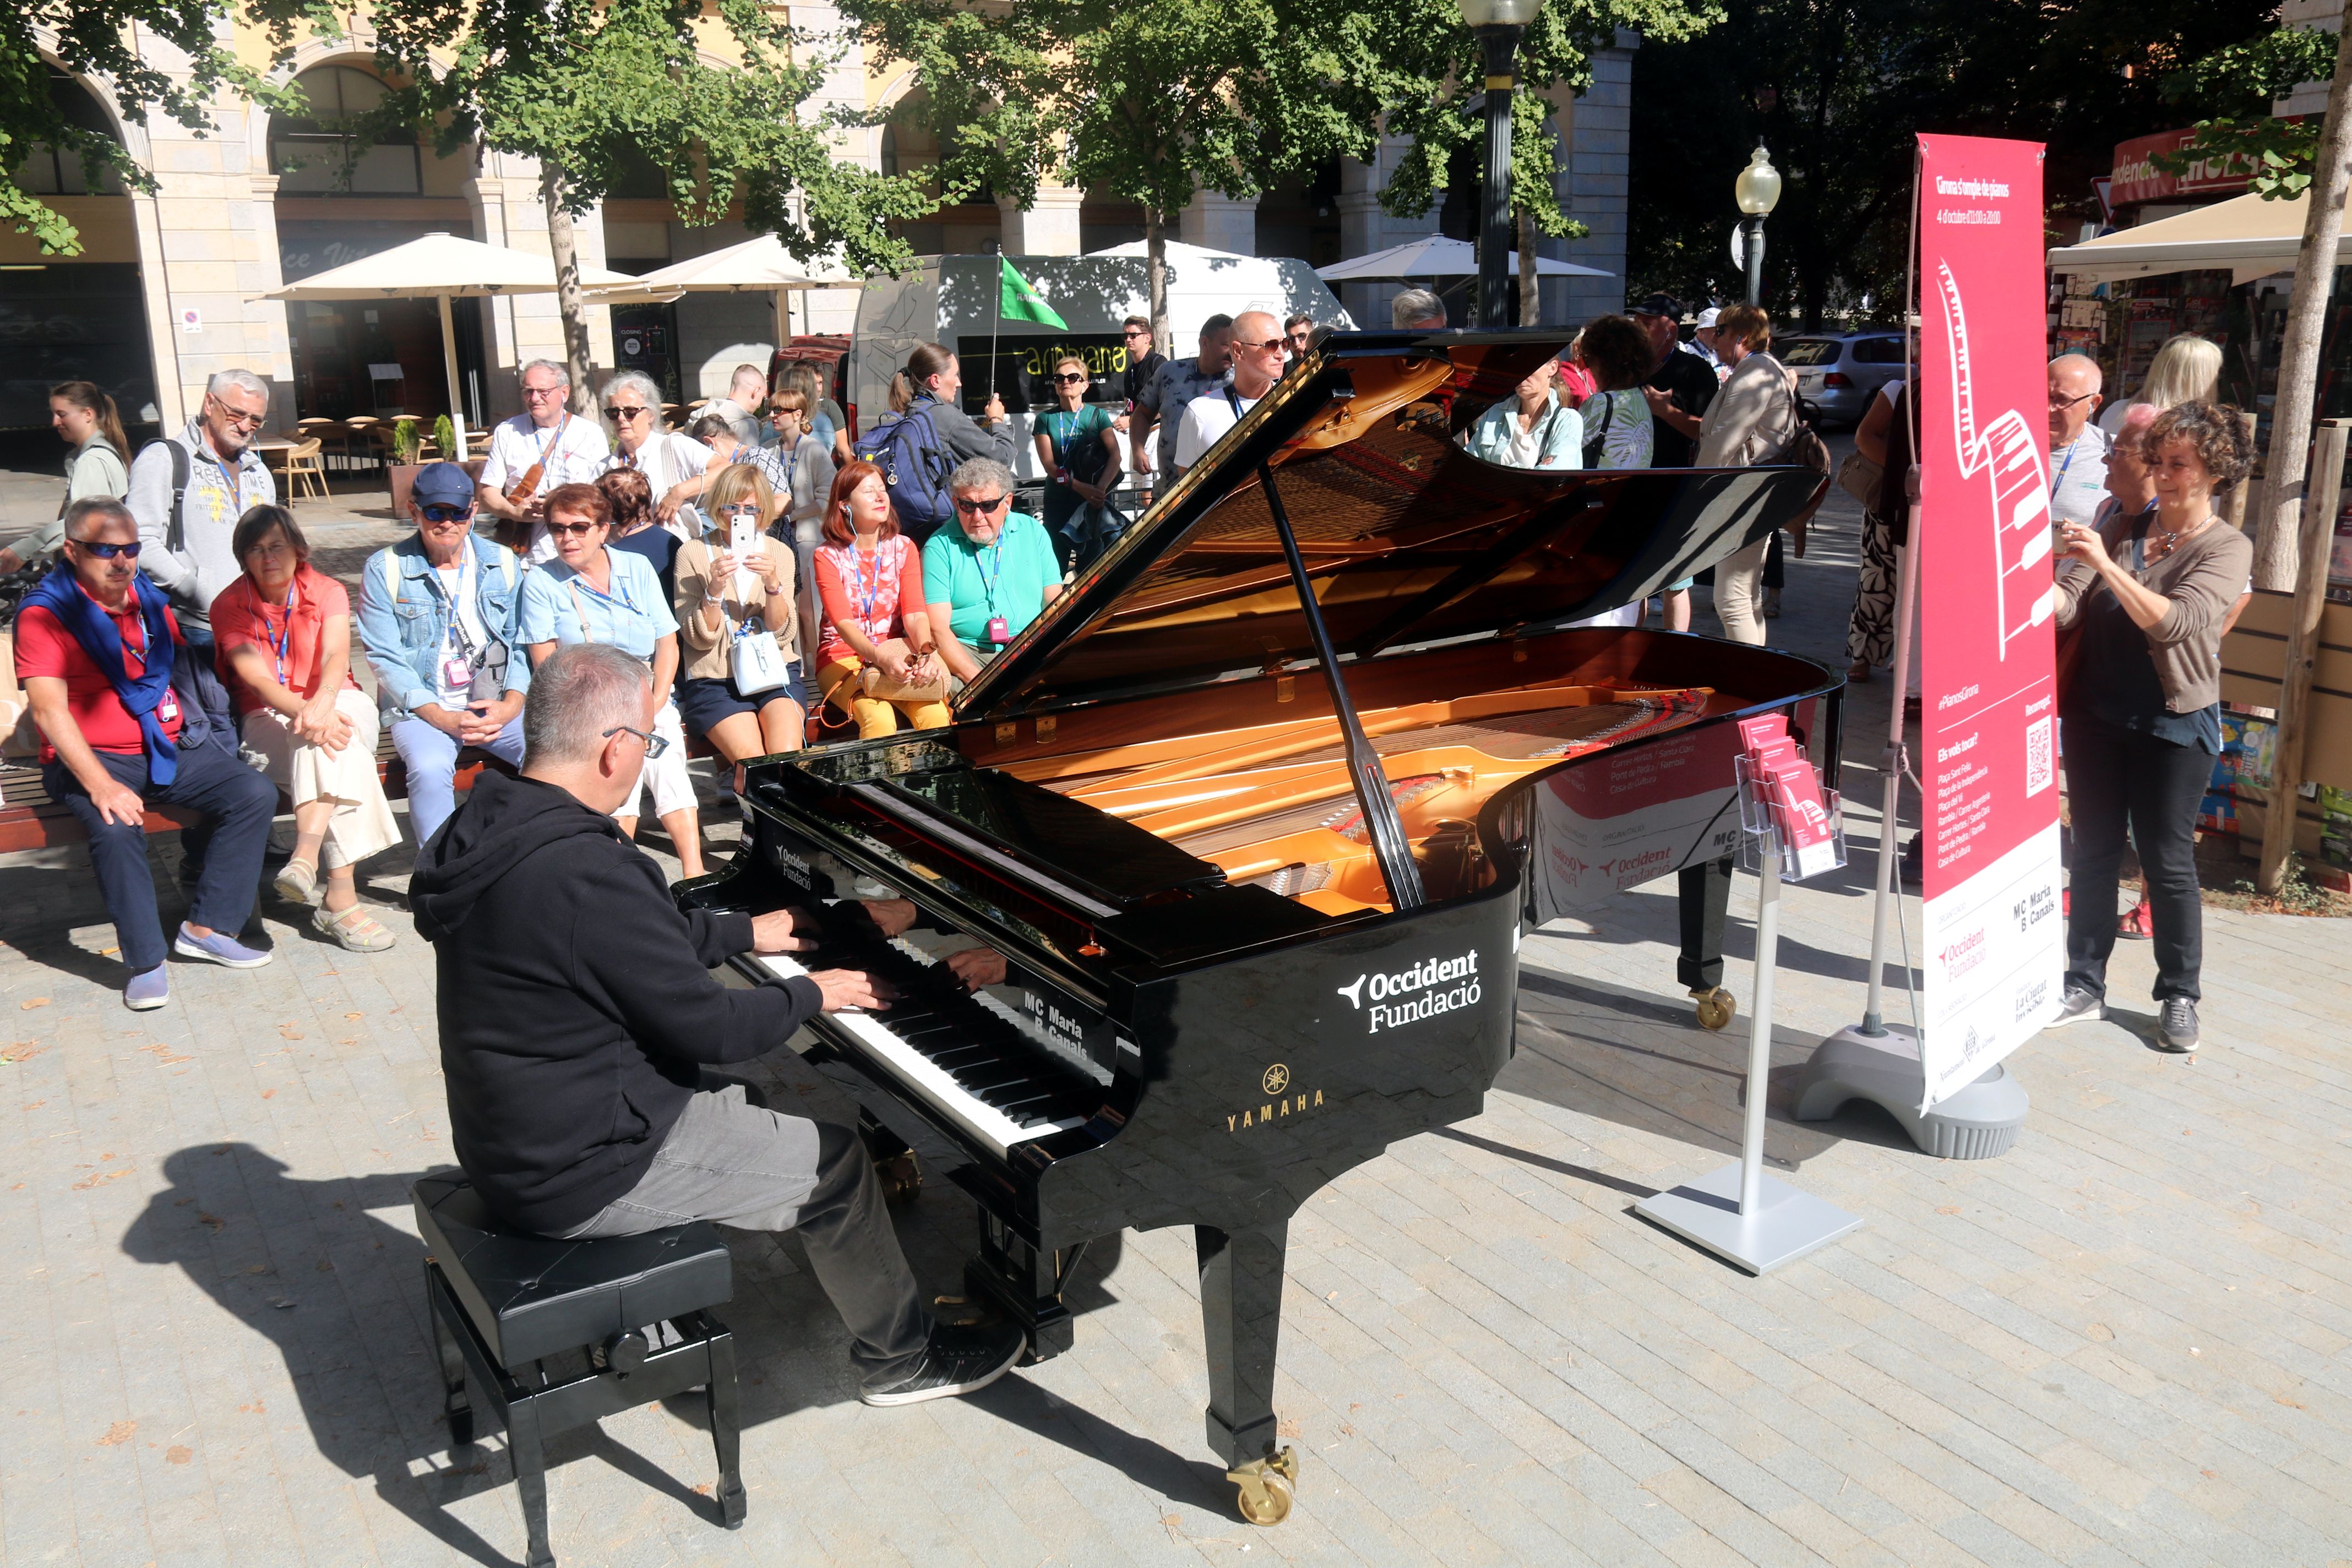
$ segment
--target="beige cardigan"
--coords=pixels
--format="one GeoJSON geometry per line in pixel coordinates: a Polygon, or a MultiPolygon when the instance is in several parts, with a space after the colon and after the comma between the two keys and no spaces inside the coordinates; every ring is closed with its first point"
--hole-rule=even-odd
{"type": "MultiPolygon", "coordinates": [[[[2158,625],[2143,630],[2171,713],[2192,713],[2219,701],[2220,645],[2227,616],[2249,584],[2253,543],[2245,534],[2218,521],[2136,574],[2141,584],[2170,601],[2158,625]]],[[[2090,592],[2105,587],[2094,567],[2069,557],[2057,574],[2056,621],[2061,629],[2076,625],[2090,592]]],[[[2117,515],[2099,529],[2112,556],[2127,566],[2132,518],[2117,515]]],[[[2080,668],[2075,682],[2099,679],[2098,671],[2080,668]]]]}
{"type": "MultiPolygon", "coordinates": [[[[722,598],[723,616],[717,637],[711,639],[703,630],[704,597],[713,559],[711,546],[697,539],[682,545],[675,561],[676,617],[678,623],[685,679],[728,679],[730,674],[729,655],[737,625],[765,609],[762,595],[747,600],[737,597],[731,573],[722,598]]],[[[788,609],[782,625],[772,627],[786,663],[798,659],[798,615],[794,613],[797,562],[792,544],[765,535],[767,550],[781,560],[779,598],[788,609]]]]}
{"type": "Polygon", "coordinates": [[[1717,392],[1702,420],[1695,464],[1698,468],[1738,468],[1766,463],[1778,456],[1796,436],[1799,428],[1793,374],[1769,353],[1756,352],[1744,357],[1717,392]]]}

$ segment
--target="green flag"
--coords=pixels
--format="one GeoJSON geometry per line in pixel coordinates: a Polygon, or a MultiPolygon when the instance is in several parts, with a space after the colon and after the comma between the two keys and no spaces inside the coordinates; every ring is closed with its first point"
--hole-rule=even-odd
{"type": "Polygon", "coordinates": [[[1000,310],[1003,318],[1034,322],[1064,331],[1069,330],[1066,323],[1006,259],[999,258],[1002,271],[1000,310]]]}

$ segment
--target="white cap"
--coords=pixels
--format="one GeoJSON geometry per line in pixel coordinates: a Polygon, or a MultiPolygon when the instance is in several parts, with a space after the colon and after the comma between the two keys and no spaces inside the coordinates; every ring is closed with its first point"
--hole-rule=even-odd
{"type": "Polygon", "coordinates": [[[1696,327],[1699,329],[1712,329],[1717,325],[1719,315],[1719,309],[1710,307],[1698,314],[1696,321],[1696,327]]]}

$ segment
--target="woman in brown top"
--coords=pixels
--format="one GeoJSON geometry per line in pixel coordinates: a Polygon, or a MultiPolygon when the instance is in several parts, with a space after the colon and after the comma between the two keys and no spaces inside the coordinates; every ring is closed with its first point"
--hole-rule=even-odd
{"type": "Polygon", "coordinates": [[[805,693],[798,647],[795,557],[792,547],[763,531],[776,501],[764,478],[751,466],[736,464],[722,470],[711,483],[706,509],[713,528],[709,536],[681,545],[675,563],[675,606],[682,647],[678,705],[687,731],[705,734],[714,750],[730,763],[801,748],[804,736],[805,693]],[[730,651],[745,628],[773,633],[787,668],[783,685],[748,694],[738,689],[732,677],[730,651]],[[728,551],[733,523],[740,517],[757,531],[758,546],[740,558],[728,551]]]}
{"type": "Polygon", "coordinates": [[[2074,834],[2064,1000],[2057,1024],[2105,1016],[2105,970],[2116,936],[2117,870],[2127,828],[2138,850],[2152,912],[2160,1049],[2187,1053],[2197,1047],[2202,912],[2193,849],[2195,818],[2219,750],[2220,638],[2251,572],[2252,542],[2215,515],[2214,494],[2243,480],[2254,456],[2236,410],[2193,401],[2167,409],[2137,439],[2137,454],[2150,469],[2158,499],[2154,511],[2115,518],[2101,530],[2071,521],[2063,526],[2057,606],[2058,625],[2081,627],[2074,677],[2061,699],[2064,762],[2074,834]]]}

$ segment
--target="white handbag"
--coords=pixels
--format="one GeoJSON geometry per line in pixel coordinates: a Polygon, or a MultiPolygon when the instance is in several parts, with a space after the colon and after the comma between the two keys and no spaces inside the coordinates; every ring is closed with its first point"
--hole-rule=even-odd
{"type": "Polygon", "coordinates": [[[730,649],[730,680],[738,696],[749,697],[785,687],[789,679],[788,668],[774,633],[767,629],[749,630],[738,627],[730,649]]]}

